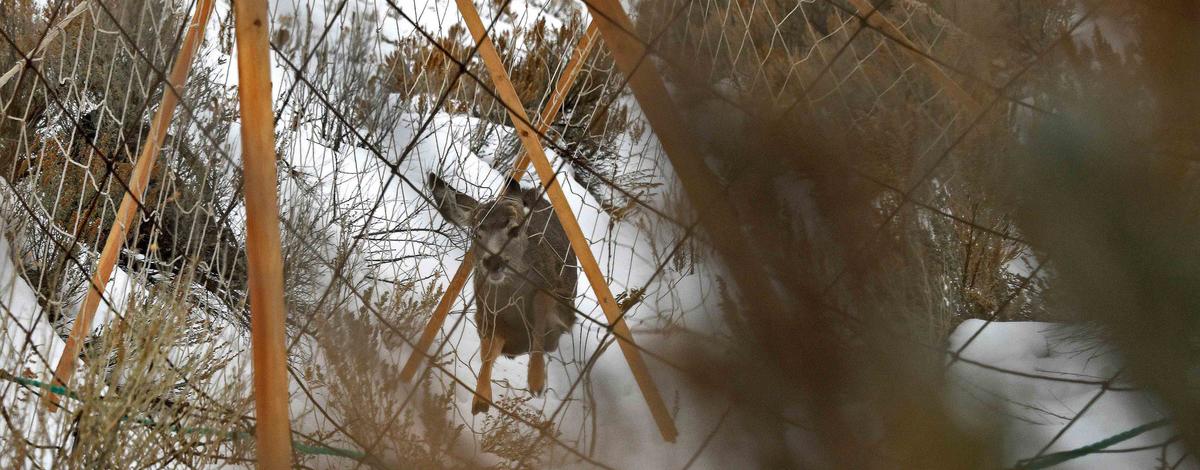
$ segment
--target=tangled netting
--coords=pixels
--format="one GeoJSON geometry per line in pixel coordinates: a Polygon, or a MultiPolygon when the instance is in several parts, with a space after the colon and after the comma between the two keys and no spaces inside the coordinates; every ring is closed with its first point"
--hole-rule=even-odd
{"type": "MultiPolygon", "coordinates": [[[[474,419],[464,410],[479,364],[472,289],[462,292],[415,382],[403,385],[397,374],[469,245],[470,233],[449,224],[434,210],[425,178],[432,172],[478,200],[497,195],[522,151],[512,124],[452,1],[273,1],[272,66],[287,299],[293,427],[298,445],[354,448],[355,452],[303,459],[351,457],[368,466],[398,459],[419,468],[456,461],[450,444],[465,432],[477,436],[476,445],[516,467],[541,459],[585,460],[599,466],[597,422],[607,414],[652,429],[597,299],[584,278],[570,303],[579,321],[550,360],[548,394],[534,399],[525,391],[523,359],[501,360],[496,375],[496,412],[474,419]]],[[[9,320],[0,352],[7,376],[46,380],[58,359],[163,93],[182,96],[145,194],[136,195],[138,215],[127,236],[72,383],[74,422],[36,406],[39,387],[3,385],[9,427],[21,431],[27,451],[46,461],[93,458],[124,462],[237,462],[249,457],[248,440],[230,437],[253,427],[248,360],[248,315],[233,21],[229,5],[218,3],[186,86],[174,89],[164,84],[196,6],[189,1],[83,1],[4,4],[1,73],[0,198],[13,268],[1,269],[14,294],[2,301],[9,320]],[[62,452],[70,439],[118,452],[62,452]]],[[[632,12],[652,65],[669,77],[688,76],[707,84],[701,96],[675,96],[684,108],[765,95],[785,113],[795,109],[843,118],[836,124],[863,134],[903,120],[906,139],[893,141],[923,164],[940,160],[975,117],[943,89],[947,83],[981,84],[956,73],[933,79],[929,73],[974,61],[968,39],[921,2],[895,1],[885,7],[892,29],[867,28],[864,12],[829,2],[673,0],[644,3],[632,12]]],[[[704,259],[695,219],[664,155],[602,40],[591,52],[541,139],[596,258],[677,419],[688,420],[680,395],[688,374],[652,345],[668,344],[674,335],[707,334],[715,350],[723,347],[719,310],[725,286],[704,259]]],[[[590,21],[585,4],[548,0],[495,0],[480,7],[485,24],[534,123],[590,21]]],[[[695,122],[699,135],[720,135],[722,129],[695,122]]]]}

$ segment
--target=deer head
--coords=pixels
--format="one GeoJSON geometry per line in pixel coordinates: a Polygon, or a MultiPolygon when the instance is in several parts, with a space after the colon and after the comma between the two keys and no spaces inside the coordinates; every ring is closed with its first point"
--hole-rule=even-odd
{"type": "Polygon", "coordinates": [[[446,220],[455,225],[471,231],[472,239],[472,249],[479,262],[474,265],[478,275],[489,283],[502,283],[514,272],[526,270],[525,254],[529,244],[527,231],[530,212],[538,199],[537,190],[523,190],[517,181],[510,179],[501,195],[489,201],[480,202],[455,190],[432,172],[429,176],[429,182],[436,208],[446,220]]]}

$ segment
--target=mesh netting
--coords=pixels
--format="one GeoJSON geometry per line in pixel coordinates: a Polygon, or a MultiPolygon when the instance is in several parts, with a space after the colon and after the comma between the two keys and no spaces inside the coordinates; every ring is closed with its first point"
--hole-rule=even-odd
{"type": "MultiPolygon", "coordinates": [[[[272,65],[287,299],[293,429],[300,444],[349,448],[418,467],[457,461],[456,452],[444,452],[462,433],[515,468],[537,461],[588,461],[597,465],[598,440],[615,439],[596,426],[610,414],[650,429],[651,424],[594,293],[583,275],[569,304],[578,322],[549,358],[547,395],[531,398],[524,382],[525,357],[498,361],[493,413],[475,418],[465,411],[480,365],[471,283],[457,298],[414,385],[400,383],[399,372],[438,300],[470,244],[470,233],[446,222],[434,208],[426,176],[435,173],[463,193],[483,201],[498,196],[522,151],[513,126],[457,10],[450,2],[340,2],[273,1],[272,65]]],[[[150,465],[163,458],[187,464],[238,462],[251,444],[233,434],[253,427],[247,355],[249,333],[233,23],[229,5],[218,4],[186,86],[171,92],[163,85],[196,5],[181,1],[64,1],[44,6],[4,3],[2,65],[16,64],[0,81],[2,204],[15,269],[4,282],[24,286],[4,302],[9,328],[0,352],[7,374],[48,381],[84,296],[162,93],[179,93],[182,99],[102,300],[71,389],[81,398],[67,407],[95,412],[74,423],[38,412],[36,387],[4,385],[4,400],[29,442],[52,446],[71,438],[124,449],[121,458],[150,465]],[[149,420],[114,428],[133,409],[149,420]]],[[[697,114],[753,105],[825,119],[854,136],[888,132],[901,137],[862,151],[901,180],[880,179],[881,190],[895,194],[893,212],[921,210],[942,218],[936,183],[946,157],[977,122],[1017,111],[1002,89],[955,70],[978,69],[970,39],[922,2],[896,1],[879,8],[905,39],[863,25],[867,12],[828,2],[672,0],[643,3],[633,11],[654,65],[673,81],[705,83],[674,98],[697,114]],[[995,101],[966,106],[943,88],[949,82],[995,101]]],[[[699,335],[720,351],[728,337],[719,308],[724,287],[696,239],[697,208],[689,208],[668,162],[602,40],[589,55],[542,141],[591,248],[677,419],[711,427],[714,417],[686,407],[680,396],[691,374],[663,353],[676,335],[699,335]]],[[[585,7],[571,2],[498,0],[479,9],[529,115],[535,123],[590,20],[585,7]]],[[[691,123],[703,140],[723,133],[716,121],[691,123]]],[[[838,266],[827,266],[831,287],[843,277],[838,266]]],[[[45,450],[45,461],[78,458],[45,450]]],[[[948,313],[928,321],[948,323],[948,313]]]]}

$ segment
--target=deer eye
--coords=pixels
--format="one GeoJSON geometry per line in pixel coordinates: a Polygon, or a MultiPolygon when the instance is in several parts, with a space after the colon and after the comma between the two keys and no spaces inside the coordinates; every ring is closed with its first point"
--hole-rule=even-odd
{"type": "Polygon", "coordinates": [[[511,238],[515,238],[519,236],[520,234],[520,227],[518,226],[514,226],[508,229],[508,236],[511,238]]]}

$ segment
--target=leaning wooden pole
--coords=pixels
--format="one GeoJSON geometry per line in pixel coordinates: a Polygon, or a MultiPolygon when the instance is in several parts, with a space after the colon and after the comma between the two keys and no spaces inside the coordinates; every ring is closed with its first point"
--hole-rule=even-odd
{"type": "Polygon", "coordinates": [[[678,434],[674,422],[624,319],[622,312],[613,295],[562,189],[555,179],[555,172],[542,147],[539,136],[529,125],[529,120],[517,93],[508,76],[501,59],[488,37],[476,9],[470,0],[455,0],[458,8],[479,47],[479,52],[487,67],[495,88],[516,128],[518,137],[536,171],[557,216],[563,226],[581,267],[593,288],[601,307],[609,321],[614,335],[664,440],[673,442],[678,434]]]}
{"type": "MultiPolygon", "coordinates": [[[[214,4],[214,0],[198,0],[197,8],[168,78],[168,88],[164,93],[131,176],[128,181],[129,191],[124,195],[100,256],[98,265],[91,281],[91,286],[67,339],[64,350],[55,367],[55,382],[59,385],[68,386],[75,370],[75,364],[85,339],[90,331],[95,314],[133,221],[139,210],[138,203],[145,191],[179,99],[195,56],[203,40],[205,28],[214,4]]],[[[56,394],[45,394],[48,403],[53,410],[59,402],[56,394]]]]}
{"type": "Polygon", "coordinates": [[[280,242],[280,227],[276,186],[277,180],[268,37],[269,21],[267,0],[239,0],[234,2],[239,81],[238,90],[242,120],[241,127],[247,236],[246,241],[251,325],[253,385],[256,413],[257,469],[285,469],[291,466],[292,450],[288,409],[288,386],[285,338],[285,307],[283,291],[283,272],[280,242]]]}
{"type": "MultiPolygon", "coordinates": [[[[408,359],[400,374],[403,381],[411,381],[422,362],[422,358],[428,351],[457,297],[461,292],[473,268],[473,253],[469,250],[455,273],[427,325],[418,341],[413,353],[408,359]]],[[[545,133],[556,117],[598,36],[598,32],[594,23],[589,25],[584,35],[576,46],[539,118],[538,128],[540,133],[545,133]]],[[[529,164],[528,154],[523,149],[515,161],[512,176],[519,181],[529,164]]]]}

